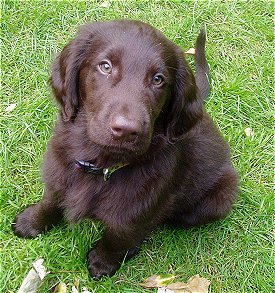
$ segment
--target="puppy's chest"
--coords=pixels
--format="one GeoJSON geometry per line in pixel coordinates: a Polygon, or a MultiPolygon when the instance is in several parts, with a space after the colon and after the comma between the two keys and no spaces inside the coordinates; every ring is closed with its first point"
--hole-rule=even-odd
{"type": "Polygon", "coordinates": [[[140,205],[143,200],[142,198],[140,184],[136,184],[127,180],[123,177],[116,176],[116,178],[111,178],[105,182],[103,176],[89,174],[85,174],[85,176],[81,176],[71,184],[71,185],[67,190],[63,205],[65,209],[65,214],[68,220],[75,222],[83,218],[93,218],[103,220],[107,217],[111,218],[124,213],[128,211],[132,204],[140,205]]]}
{"type": "Polygon", "coordinates": [[[159,197],[167,184],[168,180],[167,172],[160,172],[151,168],[133,168],[129,167],[124,169],[119,170],[111,176],[109,180],[105,181],[102,175],[85,174],[81,173],[74,178],[67,190],[64,202],[65,214],[70,221],[77,221],[83,218],[92,218],[100,220],[107,224],[114,222],[118,222],[123,223],[129,221],[129,219],[137,218],[149,212],[154,206],[158,204],[159,197]]]}

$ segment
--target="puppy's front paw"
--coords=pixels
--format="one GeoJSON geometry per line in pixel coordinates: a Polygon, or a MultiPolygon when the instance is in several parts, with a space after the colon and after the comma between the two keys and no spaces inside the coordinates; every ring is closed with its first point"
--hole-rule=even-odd
{"type": "Polygon", "coordinates": [[[38,219],[34,216],[34,213],[35,205],[31,206],[30,206],[17,216],[12,226],[15,235],[16,235],[20,237],[29,238],[33,238],[37,236],[40,233],[45,230],[45,227],[39,227],[38,219]]]}
{"type": "Polygon", "coordinates": [[[96,249],[94,249],[89,252],[87,256],[88,260],[88,269],[90,274],[93,278],[97,279],[103,276],[111,276],[115,274],[120,265],[119,263],[113,263],[112,260],[106,260],[98,253],[96,249]]]}

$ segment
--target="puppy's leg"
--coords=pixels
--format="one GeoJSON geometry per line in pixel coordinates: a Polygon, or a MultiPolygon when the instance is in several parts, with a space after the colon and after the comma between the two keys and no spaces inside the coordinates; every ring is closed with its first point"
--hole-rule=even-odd
{"type": "Polygon", "coordinates": [[[224,174],[213,187],[213,188],[207,191],[205,195],[193,209],[188,212],[177,213],[171,221],[173,225],[187,227],[198,226],[203,225],[223,218],[230,212],[233,203],[236,197],[238,182],[238,177],[235,170],[231,169],[224,173],[224,174]]]}
{"type": "Polygon", "coordinates": [[[121,262],[125,259],[127,260],[136,254],[139,250],[139,246],[142,242],[145,237],[142,232],[133,231],[133,230],[129,233],[120,231],[120,232],[108,229],[104,233],[102,238],[93,250],[89,251],[88,256],[88,269],[92,277],[97,278],[101,277],[106,275],[111,276],[115,273],[120,266],[121,262]]]}
{"type": "Polygon", "coordinates": [[[63,211],[59,206],[59,198],[57,194],[46,188],[42,200],[36,204],[32,205],[28,207],[22,212],[17,216],[12,226],[14,232],[17,236],[27,238],[32,238],[36,236],[40,233],[48,230],[62,219],[63,215],[63,211]]]}

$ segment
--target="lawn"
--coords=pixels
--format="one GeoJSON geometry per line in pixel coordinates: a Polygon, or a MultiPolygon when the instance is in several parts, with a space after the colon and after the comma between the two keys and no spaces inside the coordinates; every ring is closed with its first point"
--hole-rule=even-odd
{"type": "Polygon", "coordinates": [[[38,292],[49,292],[50,288],[60,281],[70,284],[76,279],[91,292],[150,292],[137,285],[152,274],[167,273],[179,276],[177,280],[184,281],[197,273],[211,281],[210,292],[271,292],[274,287],[274,265],[272,253],[272,231],[274,227],[272,216],[274,212],[273,173],[274,101],[274,60],[272,53],[274,46],[274,9],[272,1],[97,1],[15,1],[2,0],[2,56],[1,61],[2,83],[0,107],[0,168],[1,172],[0,197],[0,230],[1,252],[0,292],[16,292],[31,266],[32,262],[41,257],[45,259],[45,264],[50,273],[38,292]],[[207,26],[207,57],[210,65],[212,92],[205,106],[231,145],[233,162],[239,173],[240,179],[239,197],[232,212],[225,220],[195,229],[161,229],[153,233],[137,256],[122,266],[115,276],[95,281],[88,276],[85,258],[87,251],[100,237],[102,228],[99,224],[86,221],[73,226],[63,223],[46,234],[31,240],[19,239],[12,234],[11,225],[16,214],[26,206],[39,200],[43,191],[40,174],[43,155],[57,115],[57,110],[48,85],[49,68],[54,57],[75,33],[77,26],[89,21],[106,20],[117,18],[131,18],[146,21],[159,29],[172,40],[186,50],[192,47],[201,26],[207,26]],[[249,136],[245,134],[245,128],[253,129],[249,136]],[[17,104],[12,111],[6,108],[13,104],[17,104]]]}

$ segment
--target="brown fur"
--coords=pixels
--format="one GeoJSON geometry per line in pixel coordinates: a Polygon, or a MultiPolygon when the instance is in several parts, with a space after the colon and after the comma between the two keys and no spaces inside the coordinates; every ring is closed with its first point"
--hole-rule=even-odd
{"type": "Polygon", "coordinates": [[[71,221],[77,221],[83,218],[99,219],[106,227],[103,237],[88,255],[88,267],[92,276],[97,277],[114,274],[127,253],[129,258],[138,251],[137,247],[148,234],[160,224],[167,223],[185,227],[200,225],[222,218],[229,212],[236,195],[237,187],[237,175],[231,164],[228,145],[223,139],[209,117],[203,109],[203,101],[209,90],[207,78],[208,68],[204,53],[205,37],[202,32],[197,40],[196,55],[197,76],[196,80],[179,47],[168,40],[159,31],[140,21],[120,21],[93,23],[82,27],[77,37],[68,44],[54,62],[51,79],[54,95],[60,106],[60,115],[46,154],[43,172],[43,179],[45,183],[45,193],[42,200],[19,214],[13,227],[15,234],[24,237],[33,237],[55,224],[64,217],[71,221]],[[75,160],[84,160],[93,162],[97,167],[109,167],[119,163],[129,164],[118,170],[105,182],[102,175],[91,174],[75,168],[75,160]],[[99,66],[106,61],[112,66],[111,74],[105,74],[99,66]],[[160,77],[164,79],[163,83],[153,84],[154,78],[158,81],[160,77]]]}

